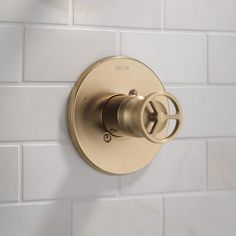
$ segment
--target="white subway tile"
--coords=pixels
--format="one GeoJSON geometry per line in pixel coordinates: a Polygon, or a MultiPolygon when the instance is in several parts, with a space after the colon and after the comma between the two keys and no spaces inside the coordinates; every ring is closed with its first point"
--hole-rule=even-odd
{"type": "Polygon", "coordinates": [[[103,235],[108,236],[108,235],[117,236],[125,235],[134,236],[141,236],[145,235],[149,236],[161,236],[160,228],[161,228],[160,222],[161,214],[160,198],[152,199],[113,200],[103,201],[95,201],[81,202],[74,204],[73,236],[99,236],[103,235]]]}
{"type": "Polygon", "coordinates": [[[218,0],[177,0],[166,0],[165,5],[165,27],[168,29],[179,29],[202,30],[223,30],[236,31],[236,16],[235,12],[236,6],[236,2],[233,0],[226,0],[222,1],[218,0]]]}
{"type": "Polygon", "coordinates": [[[236,97],[236,88],[224,87],[197,87],[193,88],[189,87],[176,87],[166,86],[167,91],[172,92],[179,100],[182,106],[184,115],[183,126],[180,132],[179,136],[184,137],[205,137],[228,136],[236,136],[236,125],[235,121],[236,115],[235,105],[236,97]]]}
{"type": "Polygon", "coordinates": [[[70,209],[68,204],[33,204],[35,205],[28,204],[23,205],[7,206],[0,206],[0,235],[9,236],[15,236],[13,235],[22,236],[50,236],[54,235],[59,236],[63,236],[70,235],[70,214],[69,209],[70,209]]]}
{"type": "Polygon", "coordinates": [[[19,81],[22,72],[21,63],[23,59],[23,54],[22,56],[21,50],[23,46],[23,32],[20,28],[14,27],[0,27],[0,82],[15,82],[19,81]]]}
{"type": "Polygon", "coordinates": [[[116,51],[116,33],[112,31],[99,31],[59,29],[51,29],[27,28],[25,36],[25,80],[30,81],[76,81],[80,75],[88,66],[101,58],[109,56],[115,55],[116,51]]]}
{"type": "Polygon", "coordinates": [[[235,220],[236,218],[236,193],[229,194],[225,194],[197,196],[173,197],[169,197],[165,199],[165,236],[209,236],[220,236],[224,235],[231,236],[235,236],[236,228],[235,220]]]}
{"type": "Polygon", "coordinates": [[[63,0],[57,1],[51,0],[47,1],[43,0],[9,0],[5,1],[0,1],[0,21],[23,22],[48,23],[68,23],[68,0],[63,0]]]}
{"type": "Polygon", "coordinates": [[[208,188],[212,190],[219,189],[236,189],[236,147],[236,139],[224,139],[222,140],[210,140],[208,143],[208,188]]]}
{"type": "Polygon", "coordinates": [[[70,89],[69,86],[47,86],[42,87],[38,86],[0,86],[0,115],[0,141],[29,140],[54,140],[67,138],[66,117],[66,112],[67,100],[70,89]]]}
{"type": "Polygon", "coordinates": [[[53,145],[24,145],[24,158],[24,173],[23,177],[24,181],[24,199],[44,199],[88,196],[105,195],[115,195],[118,188],[118,177],[103,174],[92,168],[86,163],[84,162],[73,148],[72,145],[66,144],[57,144],[53,145]]]}
{"type": "Polygon", "coordinates": [[[155,33],[123,32],[121,36],[121,54],[135,58],[141,61],[151,68],[158,76],[162,82],[167,83],[205,83],[207,80],[207,71],[206,64],[207,66],[206,49],[206,37],[202,34],[189,34],[167,33],[155,33]]]}
{"type": "Polygon", "coordinates": [[[13,145],[2,146],[1,144],[0,149],[0,201],[12,201],[17,200],[18,192],[18,147],[13,145]]]}
{"type": "Polygon", "coordinates": [[[206,146],[204,142],[178,141],[179,142],[174,142],[164,145],[161,150],[150,164],[150,165],[140,171],[127,175],[122,176],[121,178],[122,194],[138,194],[147,193],[164,192],[185,191],[200,190],[204,188],[205,170],[205,163],[206,146]]]}
{"type": "Polygon", "coordinates": [[[137,1],[133,0],[125,1],[109,1],[103,0],[97,1],[75,0],[74,5],[74,20],[76,24],[85,25],[107,26],[130,27],[155,28],[161,28],[161,0],[155,0],[137,1]]]}
{"type": "MultiPolygon", "coordinates": [[[[236,68],[235,64],[236,60],[236,36],[216,35],[210,35],[209,37],[208,44],[209,52],[208,50],[209,60],[208,64],[209,66],[209,77],[210,83],[236,83],[236,68]]],[[[235,13],[236,15],[236,10],[235,13]]]]}

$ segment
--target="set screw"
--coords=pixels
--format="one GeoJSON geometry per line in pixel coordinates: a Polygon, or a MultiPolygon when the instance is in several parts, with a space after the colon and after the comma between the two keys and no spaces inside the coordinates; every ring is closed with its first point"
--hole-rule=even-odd
{"type": "Polygon", "coordinates": [[[105,142],[109,143],[112,139],[111,135],[107,133],[103,135],[105,136],[103,137],[105,142]]]}
{"type": "Polygon", "coordinates": [[[137,90],[133,89],[129,92],[130,97],[131,96],[137,96],[137,90]]]}

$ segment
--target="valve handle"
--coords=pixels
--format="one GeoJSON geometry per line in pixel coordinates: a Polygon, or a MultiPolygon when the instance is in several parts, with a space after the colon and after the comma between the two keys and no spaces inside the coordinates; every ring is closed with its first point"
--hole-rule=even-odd
{"type": "Polygon", "coordinates": [[[175,96],[170,93],[166,92],[158,93],[159,92],[154,92],[144,98],[142,106],[140,112],[140,126],[145,137],[152,142],[162,144],[167,142],[175,138],[179,131],[182,123],[183,118],[183,114],[180,103],[175,96]],[[175,126],[169,135],[162,137],[157,137],[157,135],[167,124],[171,120],[176,120],[175,126]],[[175,114],[169,114],[164,104],[157,100],[158,97],[164,97],[171,101],[174,106],[175,110],[175,114]],[[144,113],[149,112],[148,121],[148,126],[144,118],[144,113]],[[151,129],[146,128],[151,126],[152,123],[151,129]]]}

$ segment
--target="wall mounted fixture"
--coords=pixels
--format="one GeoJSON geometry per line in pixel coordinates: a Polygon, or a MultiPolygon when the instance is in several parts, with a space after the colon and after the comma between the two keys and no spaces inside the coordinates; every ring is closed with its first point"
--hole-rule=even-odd
{"type": "Polygon", "coordinates": [[[69,132],[74,145],[84,160],[97,169],[103,172],[117,174],[124,174],[136,171],[147,165],[154,157],[160,151],[161,145],[175,138],[182,124],[182,112],[181,107],[177,99],[171,94],[167,92],[158,78],[152,70],[142,63],[134,59],[125,57],[109,57],[101,60],[95,63],[86,69],[75,84],[71,92],[68,109],[68,122],[69,132]],[[174,120],[175,125],[169,131],[168,126],[170,120],[174,120]],[[169,114],[169,108],[170,103],[175,109],[175,113],[169,114]]]}

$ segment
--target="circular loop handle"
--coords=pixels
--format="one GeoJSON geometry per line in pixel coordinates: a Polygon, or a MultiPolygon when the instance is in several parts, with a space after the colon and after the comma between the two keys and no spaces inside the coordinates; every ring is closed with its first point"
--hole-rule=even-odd
{"type": "Polygon", "coordinates": [[[180,103],[179,102],[175,96],[170,93],[166,92],[160,93],[154,92],[147,96],[143,101],[143,102],[140,114],[140,120],[141,124],[140,124],[145,137],[152,142],[162,144],[167,142],[175,138],[179,131],[181,127],[182,123],[183,115],[180,103]],[[162,138],[158,138],[157,135],[160,131],[160,127],[164,128],[167,124],[169,120],[176,120],[175,126],[172,131],[169,135],[162,138]],[[159,100],[156,99],[159,97],[164,97],[171,101],[174,106],[175,110],[175,114],[168,114],[168,111],[165,105],[159,100]],[[149,118],[149,122],[154,122],[154,123],[150,131],[147,128],[144,121],[144,113],[147,108],[150,112],[150,107],[151,107],[153,111],[150,115],[149,118]]]}

